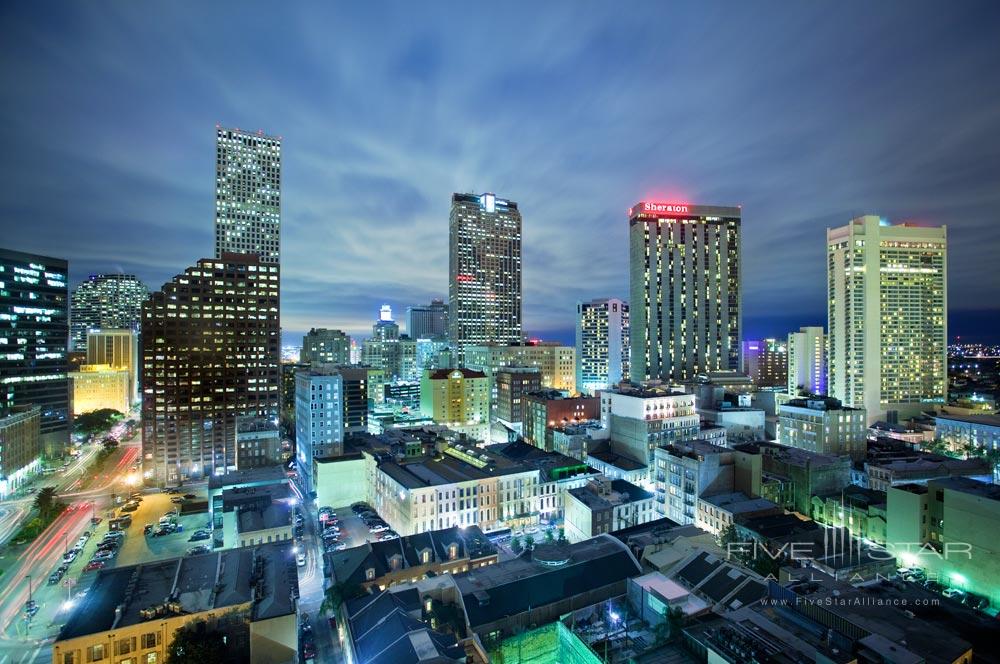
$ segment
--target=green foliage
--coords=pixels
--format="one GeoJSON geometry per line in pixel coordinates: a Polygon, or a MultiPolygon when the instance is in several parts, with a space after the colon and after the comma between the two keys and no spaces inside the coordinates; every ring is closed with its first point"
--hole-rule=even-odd
{"type": "Polygon", "coordinates": [[[232,659],[226,648],[226,644],[222,633],[208,628],[205,622],[199,621],[186,625],[177,631],[166,652],[166,664],[204,664],[208,662],[226,662],[232,659]]]}
{"type": "Polygon", "coordinates": [[[77,434],[90,435],[106,431],[117,422],[123,419],[125,415],[119,411],[112,409],[100,409],[82,414],[74,416],[74,429],[77,434]]]}
{"type": "Polygon", "coordinates": [[[535,541],[532,535],[526,535],[524,539],[524,548],[529,551],[533,550],[535,543],[535,541]]]}
{"type": "Polygon", "coordinates": [[[102,442],[102,450],[105,451],[111,452],[119,448],[119,441],[111,436],[105,438],[102,442]]]}
{"type": "Polygon", "coordinates": [[[519,537],[514,537],[511,539],[510,546],[511,550],[515,553],[520,553],[524,548],[519,537]]]}
{"type": "Polygon", "coordinates": [[[562,544],[566,544],[568,541],[565,535],[565,527],[558,527],[558,535],[557,539],[558,543],[562,544]]]}
{"type": "Polygon", "coordinates": [[[65,506],[57,500],[57,495],[55,487],[44,487],[35,495],[34,506],[43,520],[54,516],[62,511],[65,506]]]}
{"type": "Polygon", "coordinates": [[[550,528],[545,531],[545,540],[547,543],[551,543],[554,541],[555,537],[553,533],[553,530],[550,528]]]}

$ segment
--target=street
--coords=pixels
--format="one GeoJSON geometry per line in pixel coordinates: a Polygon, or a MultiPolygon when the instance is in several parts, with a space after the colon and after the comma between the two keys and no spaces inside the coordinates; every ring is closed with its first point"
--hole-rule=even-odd
{"type": "Polygon", "coordinates": [[[68,505],[41,534],[28,544],[10,546],[9,541],[23,526],[31,512],[34,495],[28,494],[0,503],[0,512],[2,516],[0,561],[3,568],[0,591],[0,664],[18,664],[49,660],[50,645],[71,605],[72,597],[84,591],[91,577],[82,573],[89,551],[96,546],[97,537],[91,537],[88,546],[72,564],[59,584],[48,585],[49,574],[60,565],[65,551],[73,546],[83,532],[102,533],[107,531],[106,513],[112,506],[112,494],[130,490],[129,480],[136,481],[131,468],[139,457],[138,438],[122,443],[121,447],[104,462],[93,476],[87,471],[99,449],[93,444],[61,474],[38,478],[32,485],[37,490],[50,485],[57,489],[58,499],[68,505]],[[29,621],[25,611],[29,598],[39,607],[37,613],[29,621]],[[101,524],[96,527],[91,524],[92,516],[102,517],[101,524]]]}

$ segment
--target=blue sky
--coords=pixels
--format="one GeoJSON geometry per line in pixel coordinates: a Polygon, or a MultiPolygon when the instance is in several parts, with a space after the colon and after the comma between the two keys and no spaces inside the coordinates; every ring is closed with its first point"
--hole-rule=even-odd
{"type": "Polygon", "coordinates": [[[646,197],[743,206],[744,308],[747,335],[782,334],[794,326],[825,322],[824,230],[862,213],[948,225],[952,333],[993,335],[1000,273],[992,267],[1000,244],[1000,8],[993,2],[491,3],[216,3],[79,2],[62,5],[5,2],[0,11],[2,246],[69,258],[74,282],[93,272],[121,270],[138,274],[152,289],[212,251],[215,124],[263,130],[283,136],[283,325],[290,341],[313,325],[367,332],[383,301],[397,309],[447,294],[447,216],[452,191],[491,191],[519,202],[523,216],[525,327],[532,335],[570,340],[576,300],[627,294],[627,207],[646,197]]]}

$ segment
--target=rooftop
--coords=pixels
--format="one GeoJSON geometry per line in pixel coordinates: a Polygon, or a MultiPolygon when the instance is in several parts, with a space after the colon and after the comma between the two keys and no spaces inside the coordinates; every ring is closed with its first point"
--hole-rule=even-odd
{"type": "Polygon", "coordinates": [[[624,581],[641,573],[641,567],[625,546],[616,539],[606,534],[566,546],[569,561],[558,565],[546,565],[532,559],[527,555],[453,576],[461,594],[470,625],[475,628],[534,609],[539,608],[594,590],[624,581]]]}
{"type": "Polygon", "coordinates": [[[280,465],[254,468],[236,471],[219,476],[213,476],[209,478],[209,489],[216,489],[236,486],[242,484],[255,484],[287,482],[286,468],[280,465]]]}
{"type": "Polygon", "coordinates": [[[89,591],[80,599],[58,637],[60,641],[148,622],[157,622],[165,616],[192,614],[245,605],[251,606],[251,620],[260,620],[295,613],[298,593],[298,579],[291,541],[227,550],[99,571],[89,591]]]}
{"type": "Polygon", "coordinates": [[[856,411],[863,410],[846,406],[838,399],[830,397],[809,397],[805,398],[794,398],[779,406],[779,410],[786,407],[802,408],[819,411],[856,411]]]}
{"type": "Polygon", "coordinates": [[[458,368],[454,369],[444,369],[432,370],[428,372],[428,378],[432,380],[446,380],[451,378],[456,374],[465,379],[486,378],[486,374],[480,371],[466,368],[458,368]]]}
{"type": "Polygon", "coordinates": [[[1000,415],[962,415],[938,414],[935,419],[940,420],[946,420],[966,423],[983,426],[1000,427],[1000,415]]]}
{"type": "Polygon", "coordinates": [[[602,443],[599,447],[588,453],[588,456],[619,469],[626,471],[638,471],[646,468],[646,465],[634,460],[629,457],[611,451],[610,445],[606,443],[602,443]]]}
{"type": "Polygon", "coordinates": [[[986,498],[990,500],[1000,500],[1000,485],[992,484],[965,477],[951,477],[946,478],[930,480],[929,484],[936,488],[950,489],[954,491],[986,498]]]}
{"type": "Polygon", "coordinates": [[[358,659],[366,664],[406,664],[422,662],[465,662],[465,649],[458,645],[454,636],[433,630],[416,616],[421,615],[419,597],[414,597],[417,591],[392,589],[345,602],[344,608],[350,627],[350,634],[358,659]]]}
{"type": "Polygon", "coordinates": [[[549,452],[529,444],[520,439],[510,443],[503,443],[484,447],[488,451],[493,452],[514,462],[539,470],[543,481],[554,481],[580,475],[599,474],[599,472],[591,468],[585,463],[579,460],[557,452],[549,452]]]}
{"type": "Polygon", "coordinates": [[[290,526],[291,522],[292,507],[285,501],[273,502],[266,507],[252,506],[239,509],[237,524],[239,534],[290,526]]]}
{"type": "Polygon", "coordinates": [[[606,480],[593,480],[588,486],[571,489],[568,493],[592,510],[610,509],[616,506],[651,499],[653,494],[625,480],[612,480],[609,488],[606,480]],[[606,493],[601,493],[597,490],[599,486],[610,490],[606,493]]]}
{"type": "Polygon", "coordinates": [[[647,383],[637,384],[633,383],[623,382],[612,388],[602,391],[602,394],[612,394],[638,398],[658,398],[674,396],[686,396],[685,392],[678,388],[653,381],[647,383]]]}
{"type": "Polygon", "coordinates": [[[685,457],[699,460],[708,455],[731,453],[732,449],[704,440],[691,440],[672,444],[663,445],[659,448],[674,456],[681,457],[685,457]]]}
{"type": "Polygon", "coordinates": [[[414,489],[475,480],[530,471],[530,467],[493,452],[470,445],[453,444],[446,447],[444,452],[433,457],[425,457],[411,461],[397,461],[391,458],[379,458],[377,467],[405,488],[414,489]]]}
{"type": "Polygon", "coordinates": [[[740,514],[760,511],[768,509],[775,509],[778,507],[775,503],[763,498],[751,498],[741,492],[734,492],[708,496],[704,496],[699,499],[732,514],[740,514]]]}

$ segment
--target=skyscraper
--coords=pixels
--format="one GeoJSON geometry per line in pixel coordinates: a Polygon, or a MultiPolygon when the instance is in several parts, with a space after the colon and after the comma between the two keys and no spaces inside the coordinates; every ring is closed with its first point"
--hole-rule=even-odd
{"type": "Polygon", "coordinates": [[[668,203],[640,202],[629,210],[630,264],[630,374],[633,382],[655,379],[683,381],[712,370],[740,370],[741,308],[741,267],[740,244],[741,210],[737,207],[699,206],[668,203]]]}
{"type": "Polygon", "coordinates": [[[442,339],[448,337],[448,306],[443,300],[433,299],[429,305],[420,305],[407,307],[407,334],[413,339],[442,339]]]}
{"type": "Polygon", "coordinates": [[[944,404],[947,393],[947,292],[946,228],[891,223],[874,215],[854,219],[846,226],[827,230],[828,268],[829,394],[852,407],[865,408],[869,422],[882,418],[890,410],[904,416],[918,413],[932,404],[944,404]]]}
{"type": "Polygon", "coordinates": [[[303,337],[303,344],[300,354],[300,362],[307,363],[324,363],[338,365],[351,364],[350,354],[351,338],[339,329],[313,328],[303,337]]]}
{"type": "Polygon", "coordinates": [[[629,304],[613,297],[577,303],[576,340],[576,386],[578,390],[592,394],[629,378],[629,304]]]}
{"type": "Polygon", "coordinates": [[[143,307],[142,340],[142,416],[144,469],[160,484],[236,470],[237,452],[235,447],[237,417],[249,415],[276,419],[279,408],[279,340],[278,265],[263,264],[257,256],[245,254],[226,254],[216,259],[203,259],[154,293],[143,307]]]}
{"type": "Polygon", "coordinates": [[[0,249],[0,339],[4,340],[3,351],[0,355],[0,413],[16,407],[36,405],[40,407],[40,426],[41,444],[48,454],[61,454],[69,439],[70,418],[67,367],[68,319],[67,260],[0,249]]]}
{"type": "Polygon", "coordinates": [[[87,332],[92,329],[103,328],[138,330],[140,323],[142,306],[149,293],[148,289],[135,275],[115,274],[101,274],[89,276],[74,289],[71,299],[70,316],[70,323],[73,351],[87,351],[87,332]]]}
{"type": "Polygon", "coordinates": [[[788,354],[786,342],[769,337],[768,339],[748,340],[742,342],[743,371],[753,382],[757,387],[783,387],[787,384],[788,372],[788,354]]]}
{"type": "Polygon", "coordinates": [[[254,132],[217,127],[216,131],[215,244],[216,257],[228,253],[255,254],[264,263],[279,264],[280,249],[281,137],[266,136],[262,131],[254,132]]]}
{"type": "Polygon", "coordinates": [[[461,362],[465,346],[471,344],[505,344],[522,342],[522,308],[521,215],[515,202],[499,198],[490,192],[480,195],[455,193],[453,197],[450,218],[449,283],[449,335],[461,362]]]}
{"type": "Polygon", "coordinates": [[[787,393],[796,397],[802,392],[815,395],[827,395],[827,371],[824,327],[819,326],[809,326],[788,334],[788,362],[787,393]]]}

